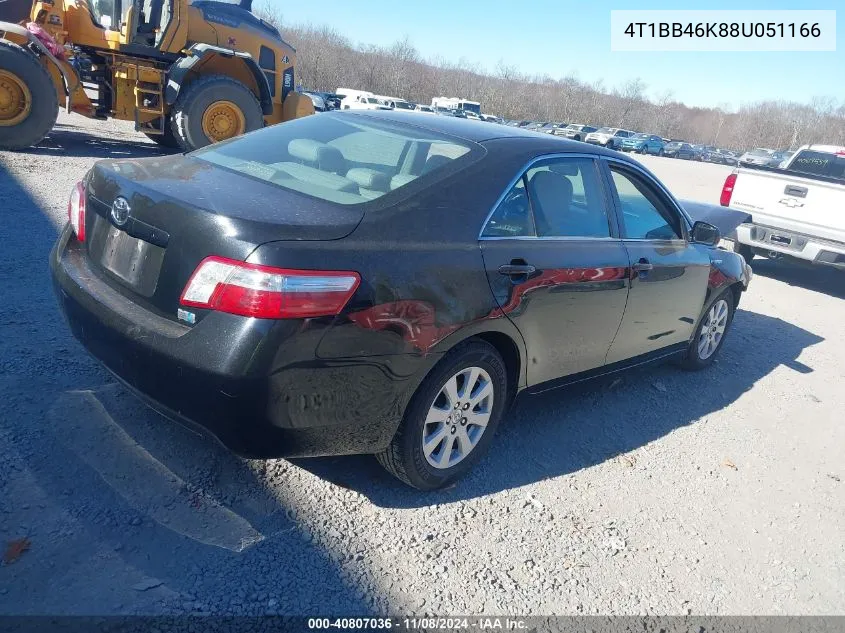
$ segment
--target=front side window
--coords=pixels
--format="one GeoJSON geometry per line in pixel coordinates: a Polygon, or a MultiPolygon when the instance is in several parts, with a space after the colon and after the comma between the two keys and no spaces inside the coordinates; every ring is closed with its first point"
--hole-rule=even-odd
{"type": "Polygon", "coordinates": [[[633,239],[666,240],[681,239],[682,232],[679,218],[661,194],[640,175],[616,165],[609,165],[612,179],[621,208],[625,238],[633,239]]]}
{"type": "Polygon", "coordinates": [[[192,157],[281,187],[332,202],[345,205],[368,202],[409,184],[420,178],[431,178],[434,173],[461,168],[473,162],[469,155],[475,148],[475,156],[483,155],[483,150],[470,142],[417,128],[372,120],[365,117],[326,114],[312,117],[303,117],[222,143],[208,146],[192,153],[192,157]]]}
{"type": "Polygon", "coordinates": [[[610,236],[606,205],[595,162],[586,158],[561,158],[542,161],[529,169],[505,197],[493,214],[483,233],[487,237],[523,236],[585,238],[605,238],[610,236]]]}

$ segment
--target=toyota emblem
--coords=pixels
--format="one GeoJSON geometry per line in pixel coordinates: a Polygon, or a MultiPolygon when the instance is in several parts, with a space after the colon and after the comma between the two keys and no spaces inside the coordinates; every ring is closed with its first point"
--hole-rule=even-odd
{"type": "Polygon", "coordinates": [[[131,212],[131,208],[127,200],[122,197],[117,197],[114,201],[112,205],[110,214],[113,221],[117,226],[123,226],[128,220],[131,212]]]}

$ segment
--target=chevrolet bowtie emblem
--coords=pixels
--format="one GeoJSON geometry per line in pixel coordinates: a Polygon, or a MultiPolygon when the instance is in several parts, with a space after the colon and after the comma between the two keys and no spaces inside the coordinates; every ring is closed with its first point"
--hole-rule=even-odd
{"type": "Polygon", "coordinates": [[[804,206],[804,202],[799,201],[793,198],[786,198],[779,200],[779,203],[790,208],[802,207],[804,206]]]}

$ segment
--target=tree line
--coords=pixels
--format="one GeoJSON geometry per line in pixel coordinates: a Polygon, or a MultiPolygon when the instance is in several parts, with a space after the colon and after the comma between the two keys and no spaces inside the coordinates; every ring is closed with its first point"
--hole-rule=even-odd
{"type": "Polygon", "coordinates": [[[658,134],[664,137],[744,151],[755,146],[792,150],[805,143],[845,144],[845,103],[830,97],[816,97],[804,104],[786,101],[763,101],[744,104],[734,111],[727,104],[708,108],[688,106],[677,101],[670,90],[655,98],[646,96],[647,85],[637,77],[617,87],[606,87],[602,80],[589,82],[570,76],[558,79],[524,73],[501,62],[493,73],[482,72],[466,60],[425,59],[407,38],[384,47],[354,43],[335,29],[325,26],[283,24],[279,11],[266,4],[255,13],[279,29],[287,41],[297,49],[297,83],[309,90],[332,92],[339,87],[355,88],[427,104],[436,96],[461,97],[480,102],[482,111],[510,119],[564,122],[616,127],[658,134]]]}

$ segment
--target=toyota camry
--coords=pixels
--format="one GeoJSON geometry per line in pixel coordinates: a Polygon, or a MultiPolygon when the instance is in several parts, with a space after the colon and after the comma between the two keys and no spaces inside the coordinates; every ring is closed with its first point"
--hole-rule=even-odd
{"type": "Polygon", "coordinates": [[[301,118],[181,156],[99,161],[71,191],[68,223],[49,256],[56,293],[73,335],[121,382],[164,416],[207,429],[233,451],[253,458],[371,453],[397,478],[420,489],[438,488],[465,474],[488,448],[509,406],[520,391],[539,392],[653,361],[674,360],[688,369],[706,368],[719,352],[752,272],[740,255],[717,249],[720,228],[693,217],[646,168],[622,154],[552,136],[449,117],[430,117],[408,112],[346,112],[301,118]]]}

